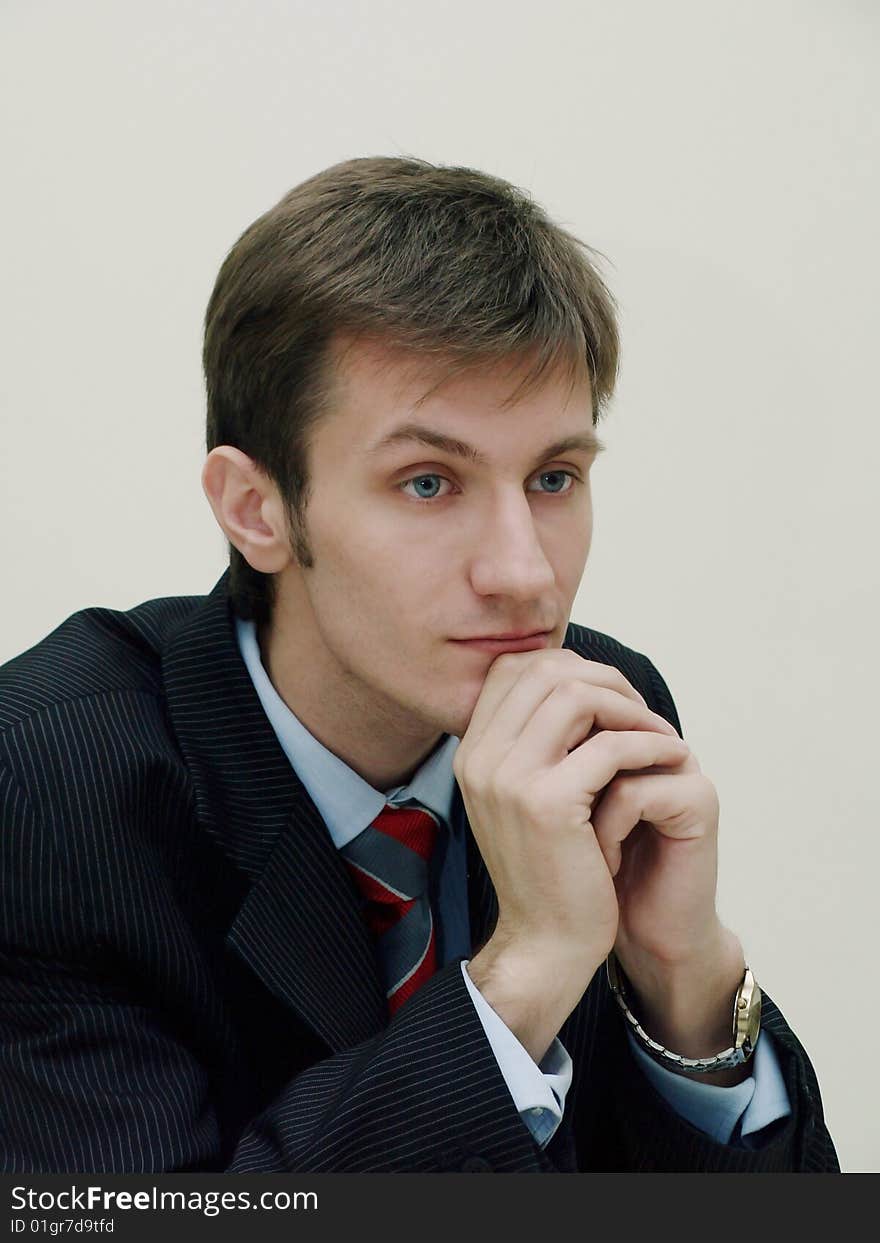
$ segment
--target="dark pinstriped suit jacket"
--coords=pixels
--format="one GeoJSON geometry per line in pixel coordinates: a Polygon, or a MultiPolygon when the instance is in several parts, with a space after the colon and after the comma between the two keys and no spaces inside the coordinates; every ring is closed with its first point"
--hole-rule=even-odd
{"type": "MultiPolygon", "coordinates": [[[[7,1172],[316,1171],[837,1170],[810,1061],[771,1000],[765,996],[764,1025],[773,1032],[794,1111],[755,1153],[717,1144],[671,1112],[631,1060],[620,1017],[600,971],[560,1033],[575,1065],[563,1123],[544,1152],[536,1146],[517,1113],[455,962],[441,969],[389,1025],[371,947],[350,880],[320,816],[275,739],[241,659],[232,630],[225,575],[209,596],[153,600],[125,613],[93,608],[76,615],[0,671],[0,1169],[7,1172]]],[[[653,707],[681,730],[668,688],[649,660],[609,637],[572,623],[565,642],[584,657],[617,666],[653,707]]],[[[475,951],[490,934],[496,910],[493,888],[468,830],[470,915],[475,951]]]]}

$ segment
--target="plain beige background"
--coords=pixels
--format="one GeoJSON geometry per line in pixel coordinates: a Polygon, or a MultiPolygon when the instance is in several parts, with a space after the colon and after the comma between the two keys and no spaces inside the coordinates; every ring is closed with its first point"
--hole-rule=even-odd
{"type": "Polygon", "coordinates": [[[4,118],[1,509],[3,595],[0,661],[33,644],[75,609],[98,604],[124,609],[152,596],[207,592],[225,568],[225,546],[200,489],[204,404],[200,359],[202,317],[221,260],[243,229],[297,182],[342,158],[397,153],[483,168],[525,187],[561,221],[610,259],[604,273],[620,300],[623,349],[619,394],[600,432],[610,447],[594,469],[596,536],[573,617],[649,654],[671,685],[687,738],[722,800],[720,910],[812,1057],[844,1170],[880,1169],[877,960],[878,796],[877,340],[880,21],[872,0],[791,1],[477,0],[430,1],[153,0],[149,6],[112,0],[6,0],[0,13],[0,112],[4,118]]]}

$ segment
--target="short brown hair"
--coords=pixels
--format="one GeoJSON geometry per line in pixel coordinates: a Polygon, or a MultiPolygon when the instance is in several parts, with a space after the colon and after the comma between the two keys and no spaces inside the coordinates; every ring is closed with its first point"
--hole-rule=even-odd
{"type": "MultiPolygon", "coordinates": [[[[206,312],[203,360],[207,394],[207,450],[226,443],[246,453],[275,482],[286,505],[293,548],[302,566],[313,565],[303,522],[310,491],[307,461],[310,432],[333,398],[330,344],[342,334],[370,334],[445,368],[443,379],[469,366],[522,355],[534,360],[508,403],[538,383],[548,367],[564,364],[572,384],[586,365],[591,383],[594,425],[612,394],[617,375],[619,348],[615,301],[589,257],[598,253],[549,219],[527,193],[494,176],[467,167],[439,166],[410,157],[367,157],[338,163],[297,186],[243,232],[222,263],[206,312]]],[[[269,620],[274,599],[274,576],[261,574],[230,544],[230,593],[235,612],[261,622],[269,620]]]]}

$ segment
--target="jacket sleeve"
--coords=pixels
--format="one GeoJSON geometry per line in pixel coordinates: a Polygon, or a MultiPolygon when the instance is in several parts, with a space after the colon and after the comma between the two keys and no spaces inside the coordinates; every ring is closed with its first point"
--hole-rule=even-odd
{"type": "MultiPolygon", "coordinates": [[[[678,1115],[651,1085],[631,1054],[622,1017],[600,970],[559,1037],[572,1053],[575,1076],[566,1111],[576,1150],[576,1168],[582,1171],[631,1172],[840,1172],[835,1148],[825,1125],[819,1089],[807,1055],[771,999],[764,992],[762,1026],[772,1032],[793,1113],[761,1131],[761,1145],[754,1149],[719,1143],[678,1115]]],[[[547,1155],[559,1160],[551,1142],[547,1155]]]]}

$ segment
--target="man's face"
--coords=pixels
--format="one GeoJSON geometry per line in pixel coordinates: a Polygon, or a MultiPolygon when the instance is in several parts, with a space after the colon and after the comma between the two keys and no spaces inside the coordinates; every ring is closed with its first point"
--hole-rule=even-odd
{"type": "Polygon", "coordinates": [[[315,565],[305,570],[293,562],[282,572],[275,626],[287,630],[293,666],[305,675],[303,708],[321,695],[320,717],[335,704],[341,728],[353,722],[381,729],[398,738],[427,739],[443,731],[462,738],[496,653],[456,642],[466,638],[550,629],[545,646],[560,647],[591,544],[592,512],[589,473],[596,452],[588,447],[549,448],[570,437],[592,438],[591,395],[586,376],[570,393],[567,379],[556,373],[512,407],[500,408],[523,372],[510,364],[466,372],[444,384],[417,409],[413,407],[431,383],[404,355],[379,344],[358,342],[340,357],[340,382],[331,412],[316,425],[309,454],[311,496],[304,519],[315,565]],[[381,444],[404,426],[458,440],[486,459],[478,462],[409,437],[381,444]]]}

